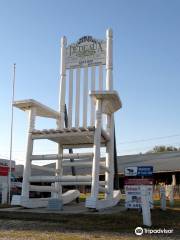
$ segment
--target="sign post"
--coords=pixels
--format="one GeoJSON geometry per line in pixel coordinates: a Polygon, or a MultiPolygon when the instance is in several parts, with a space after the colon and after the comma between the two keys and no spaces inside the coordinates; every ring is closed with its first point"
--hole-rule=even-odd
{"type": "Polygon", "coordinates": [[[172,185],[171,184],[169,188],[170,188],[169,194],[170,206],[173,207],[174,205],[174,186],[172,185]]]}
{"type": "Polygon", "coordinates": [[[161,210],[165,211],[166,209],[166,191],[164,186],[161,186],[160,190],[160,194],[161,206],[161,210]]]}
{"type": "Polygon", "coordinates": [[[125,180],[125,191],[126,197],[125,206],[127,209],[132,208],[138,209],[142,209],[143,220],[143,224],[147,226],[151,226],[152,225],[151,218],[151,214],[150,209],[153,208],[153,181],[152,177],[153,173],[153,167],[151,166],[131,166],[125,168],[125,176],[127,177],[125,180]]]}
{"type": "Polygon", "coordinates": [[[151,219],[151,215],[149,201],[148,191],[147,187],[142,185],[141,188],[141,200],[142,210],[143,220],[143,224],[147,226],[151,226],[152,224],[151,219]]]}

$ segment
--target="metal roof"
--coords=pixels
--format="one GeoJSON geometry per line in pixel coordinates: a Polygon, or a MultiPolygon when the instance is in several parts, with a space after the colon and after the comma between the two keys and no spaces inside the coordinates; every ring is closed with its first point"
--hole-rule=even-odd
{"type": "Polygon", "coordinates": [[[124,172],[124,168],[128,166],[153,166],[154,168],[154,172],[168,172],[168,171],[172,172],[176,171],[180,171],[180,151],[175,152],[157,153],[140,154],[136,155],[127,155],[118,157],[118,172],[122,173],[124,172]]]}

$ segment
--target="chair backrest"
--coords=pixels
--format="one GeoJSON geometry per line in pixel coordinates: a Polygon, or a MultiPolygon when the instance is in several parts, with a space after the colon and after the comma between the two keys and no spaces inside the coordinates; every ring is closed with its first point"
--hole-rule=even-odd
{"type": "Polygon", "coordinates": [[[66,37],[61,37],[61,52],[60,75],[60,91],[59,98],[60,124],[60,128],[64,128],[64,111],[65,103],[68,107],[68,127],[81,127],[94,126],[95,116],[95,108],[93,103],[89,96],[89,90],[96,90],[100,91],[107,90],[112,90],[113,84],[112,71],[113,67],[112,60],[112,30],[108,29],[106,33],[106,40],[97,40],[90,36],[85,36],[81,38],[75,43],[73,43],[67,46],[67,41],[66,37]],[[106,74],[106,78],[104,77],[106,74]]]}

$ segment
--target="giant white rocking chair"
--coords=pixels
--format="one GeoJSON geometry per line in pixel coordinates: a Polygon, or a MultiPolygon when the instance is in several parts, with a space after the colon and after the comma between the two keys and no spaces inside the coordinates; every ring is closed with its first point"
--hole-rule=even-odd
{"type": "Polygon", "coordinates": [[[121,108],[121,102],[117,92],[113,90],[113,81],[112,42],[113,38],[112,30],[108,29],[106,35],[106,41],[102,40],[98,40],[88,36],[81,38],[75,43],[67,46],[67,42],[66,37],[62,37],[61,42],[60,86],[59,111],[56,111],[34,100],[15,101],[14,106],[29,113],[29,123],[27,147],[26,159],[24,168],[22,190],[20,204],[25,207],[33,208],[38,207],[45,207],[48,203],[48,199],[44,198],[34,199],[29,198],[29,191],[41,191],[53,193],[53,197],[57,198],[62,200],[64,204],[70,202],[79,196],[79,190],[71,190],[62,194],[62,185],[91,185],[91,195],[86,200],[85,204],[87,208],[99,209],[113,206],[117,204],[120,199],[120,191],[114,191],[113,185],[114,173],[114,112],[121,108]],[[46,139],[58,143],[58,153],[46,155],[33,155],[33,142],[39,139],[46,139]],[[92,172],[90,175],[68,176],[63,175],[63,166],[92,166],[92,172]],[[35,120],[36,116],[56,119],[57,125],[56,129],[35,130],[35,120]],[[31,164],[33,160],[52,160],[56,160],[56,169],[49,169],[31,164]],[[54,171],[54,176],[31,176],[31,168],[35,168],[47,171],[54,171]],[[81,151],[78,153],[64,153],[64,149],[73,149],[76,148],[93,148],[92,152],[85,153],[81,151]],[[64,125],[64,107],[68,101],[68,129],[64,125]],[[37,186],[32,184],[35,182],[44,182],[52,183],[51,186],[37,186]],[[106,154],[104,163],[101,159],[101,148],[106,147],[106,154]],[[99,176],[100,170],[103,170],[105,175],[105,181],[100,181],[99,176]],[[103,72],[106,72],[106,83],[103,85],[103,72]],[[104,199],[99,199],[99,192],[104,192],[104,199]],[[104,117],[101,116],[106,114],[106,122],[103,124],[104,117]],[[82,160],[72,161],[68,161],[73,158],[82,160]],[[83,161],[84,158],[89,158],[89,161],[83,161]],[[81,72],[83,72],[83,77],[81,80],[81,72]],[[87,82],[90,78],[90,84],[87,82]],[[105,89],[102,88],[105,84],[105,89]]]}

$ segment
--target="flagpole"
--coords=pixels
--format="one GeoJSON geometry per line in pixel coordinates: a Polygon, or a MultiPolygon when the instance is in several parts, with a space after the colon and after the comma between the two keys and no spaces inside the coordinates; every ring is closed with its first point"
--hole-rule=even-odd
{"type": "Polygon", "coordinates": [[[16,63],[14,63],[13,68],[13,77],[12,88],[12,92],[11,109],[11,121],[10,138],[10,144],[9,161],[9,170],[8,187],[8,202],[10,205],[11,201],[11,180],[12,164],[12,151],[13,135],[13,130],[14,114],[13,104],[14,100],[15,86],[16,69],[16,63]]]}

